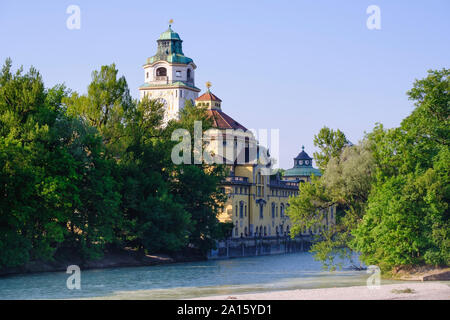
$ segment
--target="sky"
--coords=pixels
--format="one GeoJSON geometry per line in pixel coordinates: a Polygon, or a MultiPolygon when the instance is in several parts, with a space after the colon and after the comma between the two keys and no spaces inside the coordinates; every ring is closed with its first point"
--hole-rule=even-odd
{"type": "Polygon", "coordinates": [[[313,142],[314,135],[324,126],[342,130],[351,142],[356,143],[379,122],[388,128],[398,126],[414,107],[406,94],[415,80],[425,77],[429,69],[450,68],[450,0],[413,1],[409,0],[345,0],[340,1],[306,0],[288,1],[284,0],[170,1],[139,0],[120,1],[64,0],[46,1],[0,0],[0,62],[11,56],[15,67],[23,65],[26,70],[32,65],[40,71],[47,87],[63,83],[73,90],[84,94],[91,79],[91,72],[103,65],[115,63],[121,75],[125,75],[133,97],[138,98],[138,88],[144,81],[143,65],[147,57],[155,55],[158,36],[166,30],[170,19],[174,20],[172,27],[182,37],[184,54],[193,59],[196,65],[196,86],[205,91],[205,81],[212,81],[211,91],[222,99],[222,110],[249,129],[279,129],[280,142],[279,146],[280,168],[293,167],[293,159],[301,150],[302,144],[311,157],[315,149],[313,142]],[[66,22],[70,15],[66,11],[69,5],[78,5],[81,13],[81,24],[78,30],[67,29],[66,22]],[[365,23],[371,14],[365,12],[371,4],[380,7],[380,30],[370,30],[365,23]]]}

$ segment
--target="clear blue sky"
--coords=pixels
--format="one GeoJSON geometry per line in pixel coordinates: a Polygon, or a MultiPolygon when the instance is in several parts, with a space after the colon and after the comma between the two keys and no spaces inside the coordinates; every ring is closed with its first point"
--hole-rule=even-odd
{"type": "Polygon", "coordinates": [[[232,1],[154,1],[150,0],[142,1],[30,1],[0,1],[0,61],[11,56],[15,65],[34,66],[42,73],[47,86],[64,82],[69,88],[84,93],[89,82],[92,70],[114,62],[127,80],[133,95],[138,97],[137,87],[143,83],[144,74],[142,68],[146,58],[155,54],[158,35],[167,29],[168,20],[174,18],[173,28],[182,37],[184,53],[193,59],[197,66],[196,85],[204,91],[204,83],[209,79],[213,84],[212,91],[223,100],[223,110],[248,128],[280,128],[280,143],[281,167],[288,168],[292,166],[292,159],[304,146],[311,156],[314,150],[313,137],[324,125],[343,130],[352,142],[356,142],[379,121],[388,127],[398,126],[401,120],[411,112],[412,106],[405,94],[415,79],[424,77],[428,69],[450,67],[450,0],[409,1],[405,0],[287,1],[248,0],[232,1]],[[66,29],[66,9],[71,3],[81,7],[81,30],[66,29]],[[368,30],[366,8],[373,3],[381,8],[381,30],[368,30]]]}

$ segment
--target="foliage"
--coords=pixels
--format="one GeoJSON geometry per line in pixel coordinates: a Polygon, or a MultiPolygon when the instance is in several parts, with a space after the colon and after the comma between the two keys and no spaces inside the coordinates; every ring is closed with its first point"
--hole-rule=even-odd
{"type": "Polygon", "coordinates": [[[302,227],[318,223],[317,212],[334,204],[338,207],[336,224],[321,234],[320,240],[311,247],[318,259],[324,262],[325,266],[333,267],[335,254],[344,252],[349,248],[360,253],[363,263],[379,265],[384,272],[400,265],[430,264],[435,265],[450,265],[450,224],[449,220],[450,172],[450,152],[448,143],[450,126],[449,70],[445,69],[438,71],[429,71],[428,76],[415,82],[413,88],[408,92],[409,98],[415,102],[415,109],[397,128],[386,129],[379,123],[358,146],[344,146],[345,136],[334,132],[324,127],[315,139],[322,150],[315,157],[325,170],[321,180],[313,178],[310,185],[302,183],[299,196],[291,199],[288,212],[294,224],[293,231],[298,234],[302,227]]]}
{"type": "Polygon", "coordinates": [[[333,157],[339,156],[341,151],[349,142],[346,137],[344,133],[338,129],[336,131],[325,126],[319,132],[314,138],[314,145],[320,149],[320,152],[315,152],[313,155],[316,162],[318,166],[323,172],[327,165],[329,160],[333,157]]]}
{"type": "Polygon", "coordinates": [[[99,258],[108,247],[132,247],[151,252],[174,252],[189,246],[205,252],[214,245],[214,240],[220,236],[216,215],[223,196],[218,187],[225,173],[223,166],[190,165],[174,166],[170,157],[174,142],[169,139],[174,128],[187,127],[191,132],[195,118],[204,121],[206,131],[208,121],[205,110],[189,105],[181,115],[181,121],[163,125],[164,107],[156,101],[145,98],[138,102],[131,98],[125,77],[119,77],[115,65],[103,66],[92,74],[92,80],[85,95],[72,92],[62,84],[46,90],[39,72],[32,68],[25,74],[21,68],[13,74],[11,60],[8,59],[0,72],[0,268],[22,265],[34,259],[52,260],[57,249],[75,248],[83,259],[99,258]]]}

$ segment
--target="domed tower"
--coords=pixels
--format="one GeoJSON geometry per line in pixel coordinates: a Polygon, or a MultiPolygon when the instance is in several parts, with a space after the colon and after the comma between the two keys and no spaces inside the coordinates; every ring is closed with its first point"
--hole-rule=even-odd
{"type": "Polygon", "coordinates": [[[304,150],[304,146],[302,146],[302,151],[294,159],[294,167],[285,171],[284,176],[285,180],[295,180],[305,182],[310,181],[311,176],[313,175],[321,177],[321,171],[313,167],[312,159],[304,150]]]}
{"type": "Polygon", "coordinates": [[[141,100],[145,96],[158,100],[165,105],[166,110],[165,117],[165,121],[173,119],[178,119],[179,111],[183,108],[187,100],[194,101],[198,96],[199,89],[195,86],[195,77],[194,70],[197,68],[192,59],[185,56],[182,50],[182,41],[179,35],[172,30],[170,24],[168,30],[162,33],[157,41],[158,46],[156,54],[148,59],[144,65],[144,77],[145,81],[143,85],[139,87],[141,100]]]}

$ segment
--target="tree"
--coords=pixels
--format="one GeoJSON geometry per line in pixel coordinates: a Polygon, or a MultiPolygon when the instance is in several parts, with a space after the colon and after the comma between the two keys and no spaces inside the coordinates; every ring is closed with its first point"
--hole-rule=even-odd
{"type": "Polygon", "coordinates": [[[304,229],[313,228],[323,223],[325,213],[332,207],[336,209],[336,219],[335,224],[331,224],[328,229],[322,229],[311,249],[315,254],[315,258],[323,262],[325,267],[332,269],[337,267],[336,257],[345,258],[351,258],[352,252],[348,250],[352,239],[352,232],[364,214],[366,202],[370,192],[375,170],[375,163],[370,150],[370,141],[364,140],[358,145],[344,147],[340,155],[329,160],[322,177],[312,177],[310,183],[299,184],[299,195],[290,199],[287,212],[293,224],[292,237],[298,234],[304,229]]]}
{"type": "Polygon", "coordinates": [[[421,264],[446,265],[450,263],[449,249],[450,245],[449,235],[450,231],[449,214],[449,168],[450,164],[448,140],[450,127],[449,119],[450,101],[449,89],[450,85],[449,70],[444,69],[439,71],[430,71],[425,79],[416,81],[412,90],[408,92],[410,99],[415,101],[415,108],[409,117],[404,119],[399,128],[385,130],[381,127],[376,128],[370,136],[377,143],[373,143],[373,153],[378,162],[377,171],[373,192],[368,200],[368,210],[361,223],[355,231],[354,249],[361,251],[363,262],[379,264],[385,272],[395,266],[421,264]]]}
{"type": "Polygon", "coordinates": [[[335,131],[325,126],[319,132],[314,138],[314,145],[320,149],[320,152],[315,152],[313,156],[317,164],[322,171],[324,171],[326,167],[329,160],[333,157],[337,157],[345,146],[349,143],[344,133],[338,129],[335,131]]]}
{"type": "Polygon", "coordinates": [[[110,155],[117,157],[123,152],[124,144],[122,139],[124,135],[124,126],[126,122],[127,113],[131,111],[135,106],[136,102],[131,98],[126,79],[123,76],[118,78],[118,71],[115,64],[101,66],[100,70],[93,71],[92,76],[92,80],[88,87],[88,91],[87,95],[80,95],[75,92],[68,98],[63,100],[67,107],[67,113],[71,116],[80,117],[88,125],[96,128],[101,135],[110,155]]]}
{"type": "MultiPolygon", "coordinates": [[[[202,254],[206,254],[207,250],[215,247],[215,240],[222,235],[223,232],[219,226],[217,215],[225,200],[225,196],[219,187],[226,175],[226,167],[221,164],[216,164],[208,165],[203,163],[201,164],[182,164],[174,166],[173,176],[171,180],[170,193],[179,199],[191,216],[193,224],[189,237],[189,243],[199,250],[202,254]]],[[[183,128],[189,131],[192,139],[191,144],[193,146],[194,132],[194,125],[195,121],[201,121],[203,133],[212,127],[211,119],[207,116],[206,109],[195,106],[188,100],[180,115],[180,121],[170,123],[168,130],[169,133],[178,128],[183,128]]],[[[194,163],[192,154],[191,163],[194,163]]]]}
{"type": "Polygon", "coordinates": [[[165,130],[162,125],[164,110],[164,106],[155,100],[144,98],[135,108],[130,110],[125,131],[125,135],[127,143],[125,151],[120,159],[121,176],[123,181],[122,194],[122,208],[126,221],[126,226],[121,232],[126,242],[143,250],[154,252],[174,252],[183,248],[188,242],[188,233],[191,228],[191,215],[177,197],[170,193],[170,179],[173,174],[173,165],[170,158],[170,151],[174,143],[165,137],[165,130]]]}

